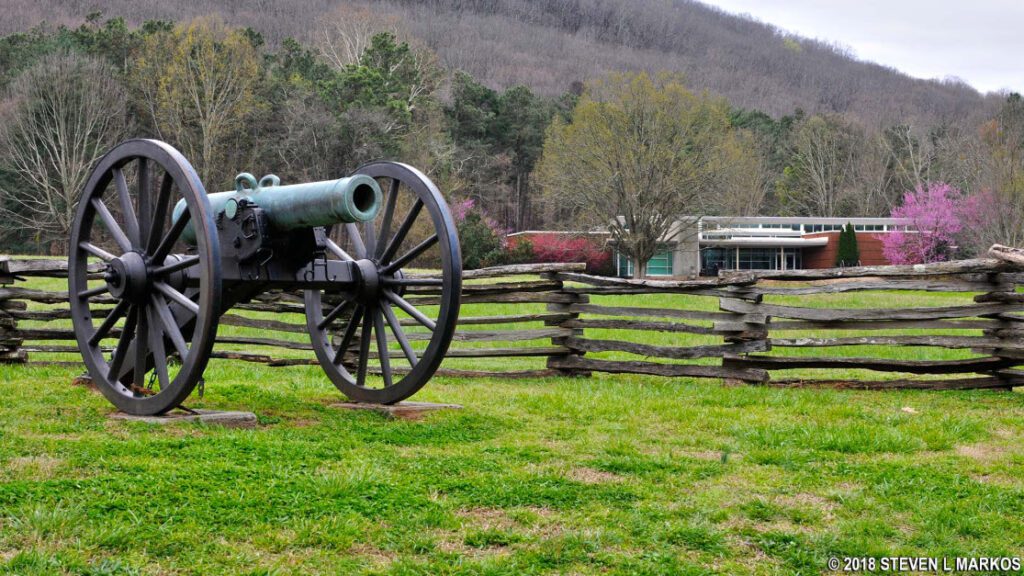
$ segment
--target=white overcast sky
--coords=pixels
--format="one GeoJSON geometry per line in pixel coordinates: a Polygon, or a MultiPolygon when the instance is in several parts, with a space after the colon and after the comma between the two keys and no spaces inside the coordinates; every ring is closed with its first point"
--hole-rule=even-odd
{"type": "Polygon", "coordinates": [[[751,15],[756,19],[801,36],[838,43],[852,50],[858,59],[880,63],[920,78],[958,77],[982,92],[998,91],[1006,89],[1024,93],[1024,0],[700,0],[728,12],[751,15]]]}

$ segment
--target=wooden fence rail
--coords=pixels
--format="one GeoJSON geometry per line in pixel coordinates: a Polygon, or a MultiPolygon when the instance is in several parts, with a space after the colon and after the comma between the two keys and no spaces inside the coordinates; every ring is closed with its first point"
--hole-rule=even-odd
{"type": "MultiPolygon", "coordinates": [[[[970,388],[1009,388],[1024,384],[1024,372],[1014,369],[1024,361],[1024,295],[1016,290],[1024,280],[1024,250],[995,246],[989,258],[920,265],[784,271],[724,271],[718,277],[689,280],[633,280],[587,275],[580,264],[544,264],[505,266],[466,272],[463,293],[464,312],[441,374],[455,376],[540,377],[554,375],[586,375],[593,372],[720,378],[729,381],[785,387],[801,386],[876,389],[905,388],[957,389],[970,388]],[[904,290],[966,294],[956,305],[860,308],[831,307],[809,304],[810,298],[851,292],[893,294],[904,290]],[[961,350],[965,358],[929,359],[924,352],[912,359],[864,356],[866,346],[897,348],[961,350]],[[835,378],[834,370],[878,372],[886,377],[835,378]],[[464,359],[493,359],[486,369],[458,364],[464,359]],[[629,295],[630,307],[609,299],[629,295]],[[835,348],[858,355],[827,353],[835,348]],[[487,305],[502,306],[498,314],[487,305]]],[[[78,363],[66,292],[30,286],[33,278],[66,278],[66,262],[46,259],[0,259],[0,363],[78,363]]],[[[263,363],[270,366],[316,365],[302,319],[288,315],[304,313],[299,293],[271,293],[241,305],[222,317],[221,326],[258,330],[258,336],[223,328],[218,335],[213,358],[263,363]]],[[[423,306],[438,302],[436,287],[410,289],[406,298],[423,306]]]]}

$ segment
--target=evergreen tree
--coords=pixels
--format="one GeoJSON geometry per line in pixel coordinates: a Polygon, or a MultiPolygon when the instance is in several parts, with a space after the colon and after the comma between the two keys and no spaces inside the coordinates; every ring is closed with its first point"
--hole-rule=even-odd
{"type": "Polygon", "coordinates": [[[839,242],[836,263],[837,267],[853,266],[857,266],[860,260],[859,251],[856,235],[853,225],[849,221],[839,235],[839,242]]]}

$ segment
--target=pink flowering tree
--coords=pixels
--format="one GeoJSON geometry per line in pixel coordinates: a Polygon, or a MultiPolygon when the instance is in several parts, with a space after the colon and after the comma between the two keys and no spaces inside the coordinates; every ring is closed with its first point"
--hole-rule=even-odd
{"type": "Polygon", "coordinates": [[[893,209],[891,214],[893,218],[905,219],[907,229],[894,231],[882,236],[883,254],[893,264],[915,264],[950,260],[965,247],[970,231],[981,223],[987,203],[983,195],[967,196],[955,188],[943,182],[934,182],[919,186],[912,192],[905,193],[902,205],[893,209]]]}

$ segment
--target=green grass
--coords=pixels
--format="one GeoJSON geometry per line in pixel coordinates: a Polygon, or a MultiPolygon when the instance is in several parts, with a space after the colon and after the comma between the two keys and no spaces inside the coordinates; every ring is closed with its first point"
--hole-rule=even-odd
{"type": "MultiPolygon", "coordinates": [[[[989,392],[854,392],[723,387],[713,380],[597,375],[591,378],[505,379],[434,379],[415,399],[463,404],[464,410],[440,412],[413,423],[330,407],[341,398],[316,367],[269,368],[237,362],[213,361],[207,371],[206,397],[189,399],[189,407],[252,410],[261,422],[255,430],[235,430],[203,425],[154,426],[110,420],[111,407],[100,394],[68,383],[82,368],[0,366],[0,548],[0,573],[27,574],[818,574],[830,556],[1020,556],[1024,549],[1024,394],[989,392]]],[[[802,305],[895,306],[951,305],[970,301],[969,295],[897,293],[771,300],[802,305]]],[[[901,358],[962,358],[959,351],[882,347],[851,347],[817,352],[901,358]]],[[[712,298],[655,296],[593,299],[595,303],[656,307],[687,306],[716,309],[712,298]]],[[[544,359],[452,361],[454,367],[522,369],[541,366],[544,359]]],[[[663,345],[714,343],[707,337],[663,333],[644,335],[644,342],[663,345]]],[[[544,306],[466,306],[465,315],[506,314],[544,306]]],[[[638,339],[635,333],[593,330],[593,338],[638,339]]],[[[257,336],[254,331],[225,327],[224,331],[257,336]]]]}

